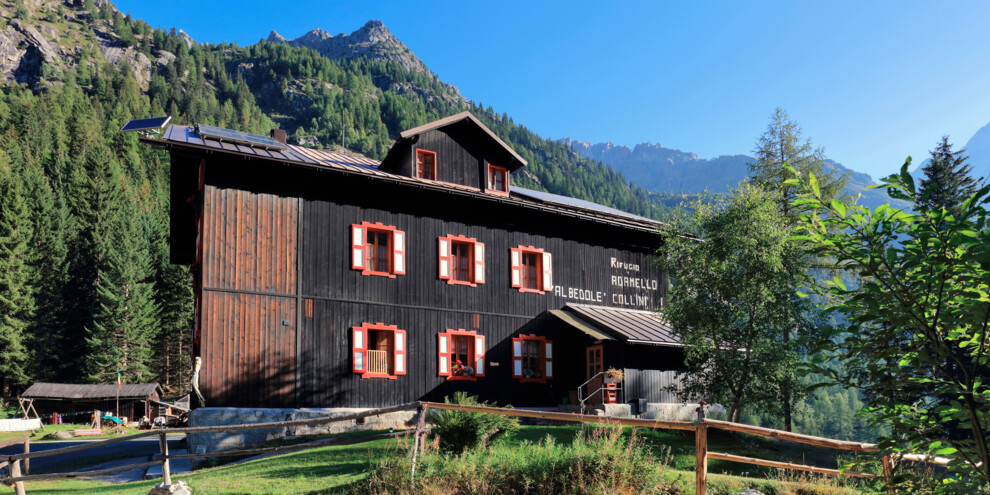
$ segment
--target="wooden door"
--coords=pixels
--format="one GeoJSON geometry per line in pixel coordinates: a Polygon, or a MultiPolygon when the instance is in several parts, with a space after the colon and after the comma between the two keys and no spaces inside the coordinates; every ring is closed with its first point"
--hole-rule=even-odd
{"type": "Polygon", "coordinates": [[[603,384],[603,377],[597,375],[603,371],[603,346],[599,344],[586,347],[586,379],[590,380],[586,386],[586,392],[589,398],[587,403],[596,404],[603,404],[603,394],[599,390],[603,384]]]}

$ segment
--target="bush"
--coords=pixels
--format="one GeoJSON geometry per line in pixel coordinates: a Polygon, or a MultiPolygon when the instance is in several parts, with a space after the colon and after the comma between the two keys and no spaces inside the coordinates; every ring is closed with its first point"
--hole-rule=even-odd
{"type": "MultiPolygon", "coordinates": [[[[437,440],[438,449],[448,453],[457,454],[482,446],[492,445],[503,439],[507,438],[520,427],[517,418],[507,416],[492,414],[443,410],[431,410],[429,418],[432,425],[432,434],[437,440]]],[[[493,407],[493,403],[479,402],[475,396],[469,396],[464,392],[456,392],[453,397],[445,397],[445,403],[452,404],[484,406],[493,407]]]]}
{"type": "Polygon", "coordinates": [[[469,450],[460,455],[454,455],[429,446],[419,459],[415,480],[410,479],[410,456],[396,456],[388,458],[364,480],[351,486],[352,492],[364,494],[418,494],[422,493],[475,494],[565,493],[571,494],[630,493],[662,494],[679,493],[669,476],[664,475],[668,458],[657,459],[634,430],[628,441],[623,438],[623,428],[618,426],[584,427],[570,445],[557,444],[550,436],[535,444],[528,442],[516,445],[504,443],[488,449],[469,450]]]}

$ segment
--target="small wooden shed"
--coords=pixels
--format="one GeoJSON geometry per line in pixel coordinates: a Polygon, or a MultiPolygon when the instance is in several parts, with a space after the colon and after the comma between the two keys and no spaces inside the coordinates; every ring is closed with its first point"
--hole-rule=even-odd
{"type": "Polygon", "coordinates": [[[117,384],[78,384],[44,383],[39,382],[31,385],[20,397],[27,400],[31,400],[43,421],[49,422],[52,413],[62,414],[66,422],[88,422],[90,418],[73,418],[73,413],[85,412],[96,410],[112,413],[116,411],[118,397],[120,417],[125,418],[129,421],[135,421],[146,415],[151,420],[157,413],[157,407],[153,407],[153,401],[160,401],[163,392],[160,386],[156,383],[123,384],[118,392],[117,384]]]}

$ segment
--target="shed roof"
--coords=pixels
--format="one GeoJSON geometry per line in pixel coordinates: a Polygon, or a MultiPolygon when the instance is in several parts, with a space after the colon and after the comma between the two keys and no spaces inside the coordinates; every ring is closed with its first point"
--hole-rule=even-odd
{"type": "MultiPolygon", "coordinates": [[[[26,391],[21,394],[21,398],[56,400],[94,400],[113,399],[118,397],[116,384],[70,384],[37,382],[31,385],[26,391]]],[[[119,392],[119,398],[138,399],[146,399],[157,392],[161,395],[162,390],[157,383],[140,383],[136,384],[123,384],[119,392]]]]}
{"type": "Polygon", "coordinates": [[[672,327],[655,312],[569,303],[563,308],[569,312],[628,343],[681,347],[682,345],[672,327]]]}

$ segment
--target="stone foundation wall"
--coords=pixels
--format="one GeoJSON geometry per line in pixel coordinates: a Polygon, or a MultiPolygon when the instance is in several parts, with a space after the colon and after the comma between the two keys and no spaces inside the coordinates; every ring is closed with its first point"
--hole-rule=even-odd
{"type": "MultiPolygon", "coordinates": [[[[391,413],[354,420],[335,422],[321,425],[286,428],[273,428],[224,432],[196,433],[187,435],[188,448],[189,452],[202,454],[245,447],[280,438],[309,435],[329,434],[360,430],[415,427],[416,410],[391,413]]],[[[305,408],[301,409],[251,408],[198,408],[189,413],[189,426],[215,426],[288,421],[326,417],[338,417],[370,410],[361,408],[305,408]]]]}
{"type": "MultiPolygon", "coordinates": [[[[697,403],[648,403],[646,411],[640,416],[645,419],[653,419],[683,421],[697,421],[697,403]]],[[[722,415],[726,414],[725,408],[719,404],[711,404],[705,406],[706,416],[710,417],[713,413],[722,415]]]]}

